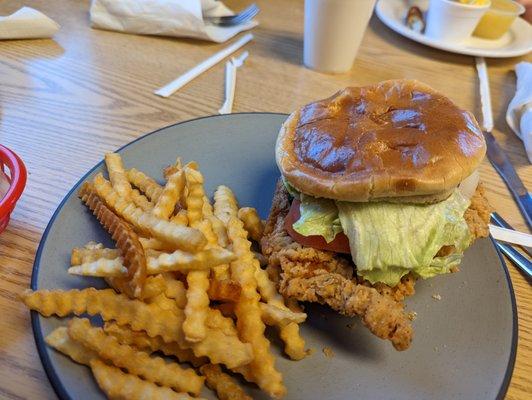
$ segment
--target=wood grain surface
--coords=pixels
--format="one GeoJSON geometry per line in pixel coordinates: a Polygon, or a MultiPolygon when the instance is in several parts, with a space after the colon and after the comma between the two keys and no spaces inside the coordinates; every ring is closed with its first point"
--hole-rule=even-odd
{"type": "MultiPolygon", "coordinates": [[[[106,153],[150,131],[184,120],[216,113],[223,100],[223,64],[216,66],[168,99],[157,97],[152,92],[224,46],[192,40],[131,35],[91,29],[89,25],[89,1],[4,1],[0,2],[0,14],[5,15],[26,4],[41,10],[59,23],[62,27],[53,40],[26,40],[0,41],[0,142],[17,152],[25,162],[29,171],[28,183],[7,230],[0,235],[0,399],[49,399],[56,398],[39,360],[33,338],[28,312],[17,299],[17,294],[29,286],[33,260],[42,232],[59,202],[75,182],[106,153]]],[[[355,64],[349,74],[327,75],[314,72],[302,66],[303,1],[257,0],[261,9],[260,26],[254,30],[256,39],[246,47],[251,56],[239,73],[234,111],[258,111],[289,112],[300,105],[327,96],[348,85],[362,85],[392,78],[416,78],[446,94],[461,106],[479,115],[480,111],[474,60],[470,57],[438,51],[397,36],[374,17],[371,22],[355,64]]],[[[515,90],[513,67],[520,59],[488,60],[496,130],[494,134],[509,156],[528,188],[532,188],[532,167],[528,164],[522,144],[508,128],[504,118],[507,106],[515,90]]],[[[516,364],[507,399],[530,399],[532,387],[532,288],[520,273],[509,265],[517,300],[519,316],[519,340],[516,364]]],[[[516,228],[527,229],[504,184],[486,160],[481,167],[481,176],[493,207],[516,228]]],[[[239,8],[248,2],[228,1],[229,5],[239,8]]]]}

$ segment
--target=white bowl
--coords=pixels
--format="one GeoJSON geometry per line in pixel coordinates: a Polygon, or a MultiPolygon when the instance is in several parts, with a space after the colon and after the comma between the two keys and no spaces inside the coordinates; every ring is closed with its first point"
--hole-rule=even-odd
{"type": "Polygon", "coordinates": [[[427,37],[450,43],[458,43],[466,41],[471,35],[483,14],[489,9],[491,2],[484,5],[475,5],[463,4],[456,1],[448,0],[430,0],[427,16],[425,33],[427,37]]]}

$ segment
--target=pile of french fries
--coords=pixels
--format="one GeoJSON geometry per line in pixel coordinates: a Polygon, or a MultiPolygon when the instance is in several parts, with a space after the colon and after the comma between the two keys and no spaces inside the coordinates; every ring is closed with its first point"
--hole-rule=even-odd
{"type": "Polygon", "coordinates": [[[101,290],[91,287],[81,290],[28,290],[21,295],[24,304],[45,316],[77,316],[47,336],[46,343],[78,363],[89,366],[101,390],[111,399],[188,399],[199,395],[205,382],[221,399],[251,399],[237,383],[236,374],[257,385],[273,398],[280,398],[287,394],[282,375],[276,368],[269,341],[264,334],[266,325],[277,327],[287,357],[298,361],[308,353],[298,327],[307,317],[297,305],[284,300],[261,265],[261,259],[252,249],[252,241],[260,240],[263,224],[254,208],[239,208],[232,190],[222,185],[215,191],[213,205],[204,191],[203,177],[194,161],[182,166],[180,159],[164,170],[165,184],[161,185],[154,179],[133,168],[126,170],[119,154],[111,153],[104,156],[110,180],[99,174],[82,186],[78,196],[113,238],[117,248],[106,248],[101,244],[91,242],[72,250],[69,274],[104,278],[110,288],[101,290]],[[103,327],[95,326],[86,318],[78,317],[100,315],[104,322],[103,327]]]}

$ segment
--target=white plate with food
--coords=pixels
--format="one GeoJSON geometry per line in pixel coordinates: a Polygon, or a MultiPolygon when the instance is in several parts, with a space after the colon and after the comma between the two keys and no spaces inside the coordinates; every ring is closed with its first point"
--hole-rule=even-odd
{"type": "Polygon", "coordinates": [[[513,369],[517,339],[516,305],[507,269],[487,233],[487,204],[474,174],[486,150],[474,118],[428,87],[412,81],[393,81],[361,89],[347,89],[330,98],[303,107],[289,118],[282,114],[254,113],[207,117],[170,126],[131,142],[88,172],[64,199],[47,227],[37,253],[31,288],[20,297],[32,311],[32,322],[39,354],[52,384],[60,399],[86,399],[155,397],[184,399],[191,395],[214,399],[211,388],[222,382],[235,399],[282,397],[289,399],[498,399],[504,397],[513,369]],[[260,220],[248,206],[255,207],[266,222],[262,234],[260,220]],[[238,200],[238,208],[227,189],[218,185],[228,185],[238,200]],[[208,363],[221,364],[224,373],[208,363]]]}
{"type": "Polygon", "coordinates": [[[401,35],[422,44],[442,50],[460,54],[483,57],[500,58],[505,58],[521,56],[526,54],[532,51],[532,26],[520,17],[516,19],[508,32],[503,35],[500,39],[492,40],[472,36],[462,43],[450,43],[429,37],[423,34],[413,30],[406,25],[406,17],[409,9],[413,6],[419,7],[422,12],[427,12],[429,1],[425,0],[379,0],[376,5],[375,12],[379,19],[389,28],[401,35]]]}

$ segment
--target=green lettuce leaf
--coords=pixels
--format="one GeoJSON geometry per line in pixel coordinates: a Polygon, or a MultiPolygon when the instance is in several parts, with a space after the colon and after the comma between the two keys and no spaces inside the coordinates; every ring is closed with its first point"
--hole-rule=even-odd
{"type": "Polygon", "coordinates": [[[383,282],[394,287],[403,276],[412,271],[421,277],[426,278],[449,272],[452,267],[460,263],[463,251],[470,245],[471,235],[463,215],[470,203],[456,190],[447,200],[434,204],[427,205],[390,203],[384,202],[361,203],[337,202],[341,224],[346,235],[348,236],[353,259],[357,267],[357,273],[371,282],[383,282]],[[436,257],[437,252],[444,246],[455,246],[455,252],[449,256],[436,257]]]}
{"type": "Polygon", "coordinates": [[[301,202],[300,207],[300,218],[292,225],[295,231],[304,236],[320,235],[325,238],[327,243],[331,242],[339,232],[342,232],[342,228],[338,214],[338,208],[333,200],[322,198],[316,198],[300,193],[299,198],[301,202]]]}
{"type": "Polygon", "coordinates": [[[283,177],[282,176],[282,181],[286,189],[290,195],[294,198],[299,199],[300,195],[300,192],[294,187],[283,177]]]}

